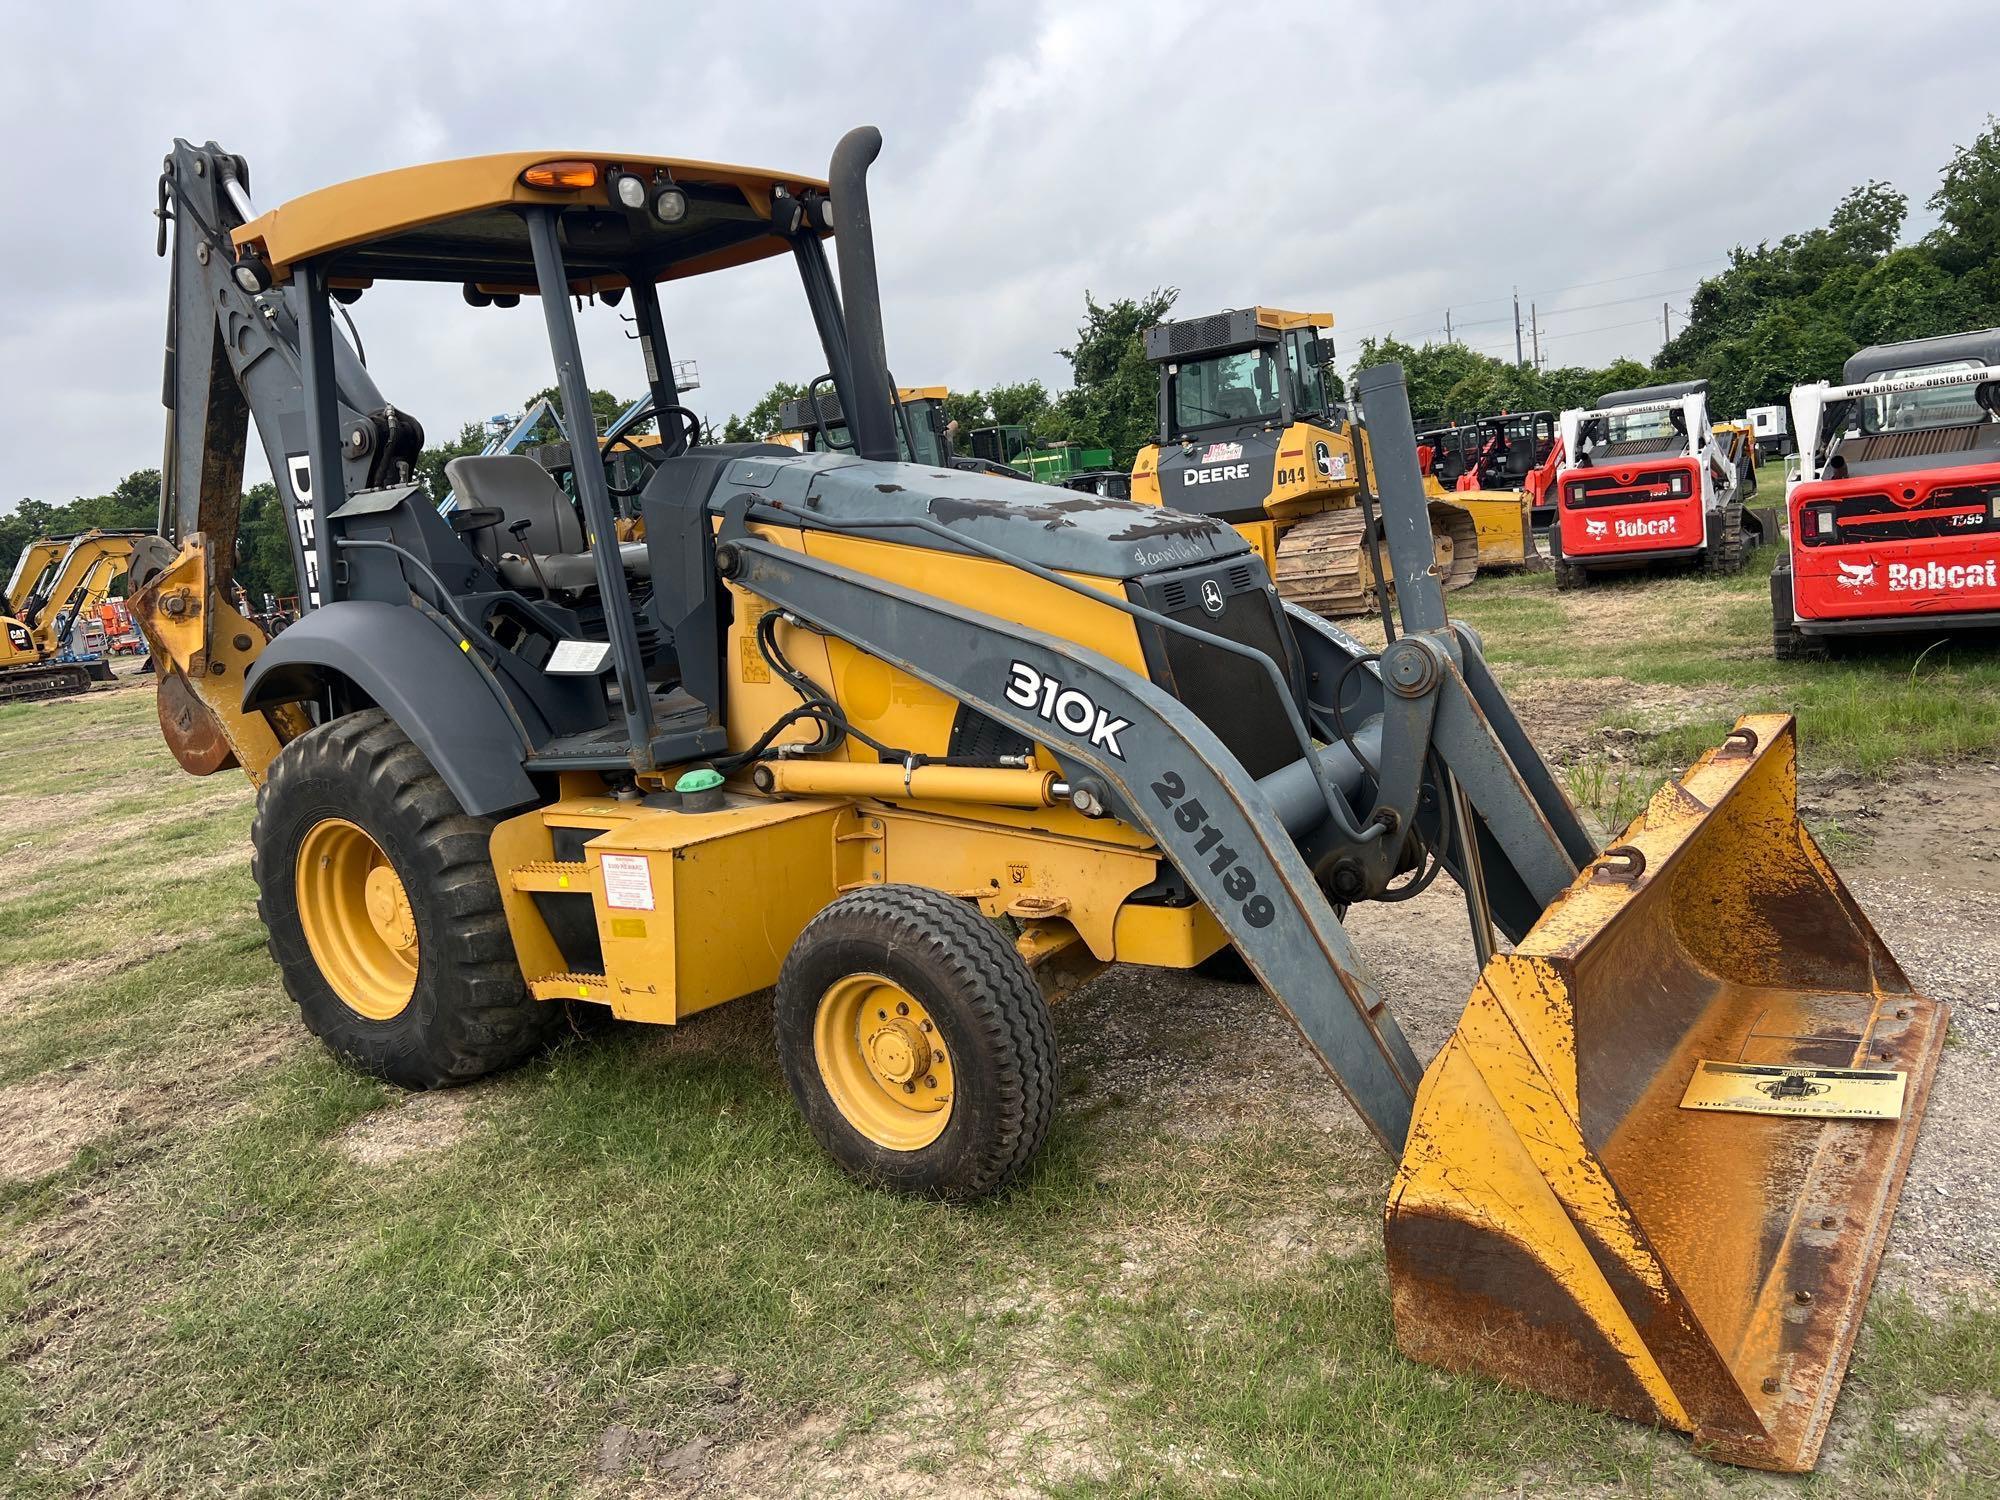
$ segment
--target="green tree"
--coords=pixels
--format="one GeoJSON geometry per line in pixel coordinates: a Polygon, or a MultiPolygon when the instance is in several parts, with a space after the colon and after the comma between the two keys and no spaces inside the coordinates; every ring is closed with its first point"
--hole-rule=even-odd
{"type": "Polygon", "coordinates": [[[1022,425],[1046,435],[1055,413],[1054,403],[1041,380],[1027,381],[992,387],[986,394],[992,425],[1022,425]]]}
{"type": "Polygon", "coordinates": [[[1991,271],[2000,258],[2000,120],[1988,115],[1985,128],[1970,146],[1956,148],[1952,159],[1942,171],[1940,184],[1927,202],[1941,221],[1929,240],[1946,270],[1962,276],[1991,271]]]}
{"type": "Polygon", "coordinates": [[[275,484],[266,480],[245,491],[238,532],[236,578],[256,606],[261,607],[266,593],[275,598],[297,597],[298,591],[291,546],[291,533],[284,505],[275,484]]]}
{"type": "Polygon", "coordinates": [[[1139,298],[1122,298],[1102,305],[1086,290],[1084,318],[1073,347],[1057,351],[1070,362],[1074,385],[1057,400],[1069,440],[1112,449],[1114,466],[1129,468],[1139,448],[1154,440],[1158,426],[1158,375],[1144,353],[1142,332],[1165,317],[1179,295],[1177,287],[1157,288],[1139,298]]]}
{"type": "Polygon", "coordinates": [[[806,386],[780,380],[747,412],[741,416],[732,415],[725,424],[722,437],[725,442],[749,442],[763,440],[781,429],[780,409],[784,402],[801,398],[806,394],[806,386]]]}

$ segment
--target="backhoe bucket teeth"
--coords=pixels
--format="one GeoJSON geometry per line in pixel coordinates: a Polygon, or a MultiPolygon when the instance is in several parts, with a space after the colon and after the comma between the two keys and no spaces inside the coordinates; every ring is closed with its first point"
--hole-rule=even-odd
{"type": "Polygon", "coordinates": [[[1411,1357],[1690,1432],[1715,1458],[1772,1470],[1813,1466],[1879,1263],[1945,1034],[1946,1007],[1917,994],[1797,818],[1793,723],[1780,715],[1751,717],[1654,801],[1545,913],[1514,953],[1489,962],[1455,1033],[1425,1073],[1385,1222],[1397,1341],[1411,1357]],[[1682,1098],[1702,1061],[1903,1072],[1900,1118],[1863,1119],[1686,1108],[1682,1098]]]}

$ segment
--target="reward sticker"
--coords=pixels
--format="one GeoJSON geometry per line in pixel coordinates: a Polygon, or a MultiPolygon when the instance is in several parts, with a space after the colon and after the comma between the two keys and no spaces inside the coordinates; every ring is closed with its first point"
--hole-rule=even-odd
{"type": "Polygon", "coordinates": [[[1795,1067],[1706,1061],[1698,1063],[1680,1106],[1689,1109],[1837,1119],[1901,1119],[1907,1074],[1897,1071],[1795,1067]]]}
{"type": "Polygon", "coordinates": [[[649,862],[646,857],[606,853],[600,856],[606,904],[610,907],[635,910],[652,911],[655,905],[649,862]]]}

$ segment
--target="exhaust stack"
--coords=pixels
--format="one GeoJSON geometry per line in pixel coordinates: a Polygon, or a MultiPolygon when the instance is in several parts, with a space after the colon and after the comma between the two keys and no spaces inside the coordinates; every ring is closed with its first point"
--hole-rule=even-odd
{"type": "Polygon", "coordinates": [[[887,364],[879,285],[866,181],[868,168],[881,151],[882,136],[874,126],[858,126],[845,134],[834,149],[829,170],[829,187],[835,215],[835,238],[854,389],[848,395],[846,416],[856,453],[865,459],[895,462],[900,456],[896,435],[893,385],[887,364]]]}

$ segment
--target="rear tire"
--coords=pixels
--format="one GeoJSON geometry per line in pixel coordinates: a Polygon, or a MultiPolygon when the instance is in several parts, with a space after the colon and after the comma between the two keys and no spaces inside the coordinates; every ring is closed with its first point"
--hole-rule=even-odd
{"type": "Polygon", "coordinates": [[[850,893],[829,904],[801,933],[784,963],[777,989],[775,1025],[778,1054],[795,1100],[815,1138],[853,1177],[901,1192],[967,1203],[994,1193],[1020,1172],[1041,1146],[1053,1116],[1057,1078],[1053,1029],[1044,996],[1016,948],[976,908],[929,888],[888,885],[850,893]]]}
{"type": "Polygon", "coordinates": [[[1580,588],[1586,583],[1587,577],[1584,568],[1566,561],[1561,548],[1559,521],[1551,524],[1548,534],[1549,540],[1549,556],[1553,569],[1556,589],[1564,591],[1580,588]]]}
{"type": "Polygon", "coordinates": [[[275,760],[259,795],[252,837],[259,910],[288,995],[298,1004],[308,1029],[364,1072],[408,1089],[431,1089],[465,1083],[520,1061],[542,1045],[561,1018],[559,1008],[533,1000],[522,978],[488,851],[492,822],[467,815],[428,760],[384,712],[371,710],[345,715],[289,743],[275,760]]]}
{"type": "Polygon", "coordinates": [[[1830,654],[1826,638],[1807,634],[1799,629],[1794,621],[1792,574],[1790,568],[1781,564],[1771,575],[1770,584],[1773,620],[1772,632],[1774,657],[1780,660],[1825,660],[1830,654]]]}
{"type": "Polygon", "coordinates": [[[1720,510],[1707,528],[1707,545],[1702,556],[1702,571],[1709,576],[1733,575],[1743,570],[1748,554],[1742,519],[1743,514],[1741,500],[1728,503],[1720,510]]]}

